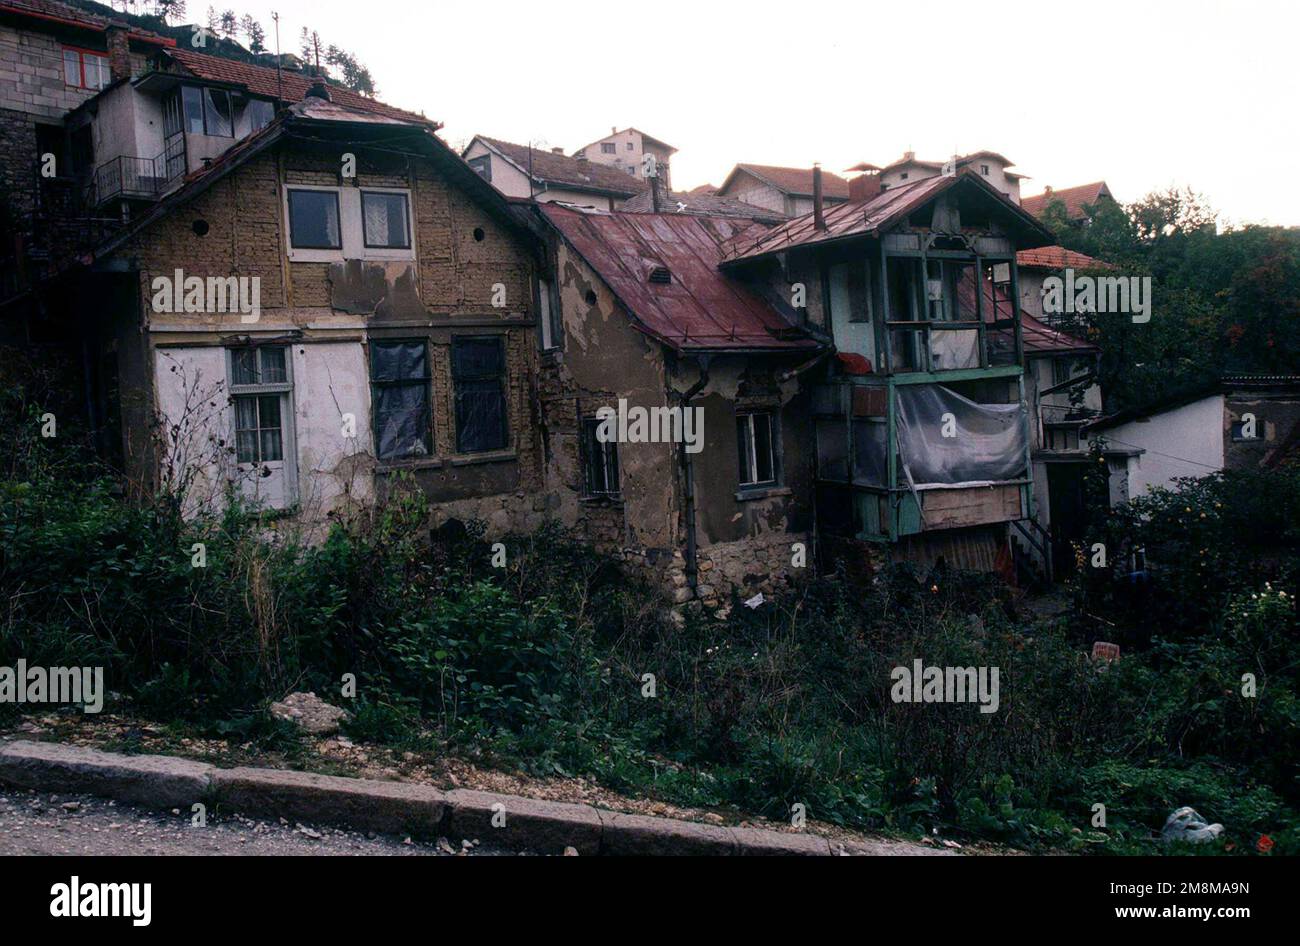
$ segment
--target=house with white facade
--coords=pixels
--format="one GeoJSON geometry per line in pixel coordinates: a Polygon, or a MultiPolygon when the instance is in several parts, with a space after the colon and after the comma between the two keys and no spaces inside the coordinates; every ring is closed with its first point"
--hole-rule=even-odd
{"type": "Polygon", "coordinates": [[[561,148],[542,148],[508,142],[476,134],[461,155],[475,171],[507,197],[531,199],[541,202],[564,202],[575,206],[617,210],[626,200],[648,190],[645,180],[601,163],[591,161],[582,156],[566,156],[561,148]]]}

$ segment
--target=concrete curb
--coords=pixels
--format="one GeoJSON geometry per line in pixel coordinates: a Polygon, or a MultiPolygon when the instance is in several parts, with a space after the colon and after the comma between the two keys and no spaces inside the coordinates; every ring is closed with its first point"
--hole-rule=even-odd
{"type": "MultiPolygon", "coordinates": [[[[433,839],[439,836],[484,840],[505,848],[557,855],[570,845],[583,855],[764,855],[828,856],[834,853],[830,842],[816,835],[728,827],[609,811],[582,804],[562,803],[501,794],[462,790],[448,792],[410,783],[356,779],[293,771],[241,767],[229,769],[172,757],[151,755],[130,756],[47,742],[0,742],[0,784],[48,792],[94,794],[148,807],[189,809],[195,803],[215,804],[251,815],[338,824],[350,828],[433,839]]],[[[895,849],[883,842],[870,853],[948,853],[900,845],[895,849]]]]}

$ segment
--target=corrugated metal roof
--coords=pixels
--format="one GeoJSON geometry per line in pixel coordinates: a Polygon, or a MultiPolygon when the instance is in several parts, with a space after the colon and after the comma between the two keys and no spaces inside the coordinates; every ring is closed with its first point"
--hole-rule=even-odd
{"type": "Polygon", "coordinates": [[[723,245],[747,228],[745,220],[691,215],[585,212],[552,204],[541,204],[538,209],[605,282],[631,314],[639,329],[678,351],[779,351],[816,349],[819,345],[809,337],[789,337],[798,330],[751,288],[719,271],[723,245]],[[672,273],[668,284],[651,283],[650,273],[660,266],[672,273]]]}
{"type": "Polygon", "coordinates": [[[1008,215],[1019,220],[1023,228],[1038,233],[1037,243],[1048,243],[1052,235],[1037,220],[992,187],[979,176],[963,170],[956,175],[932,177],[891,188],[868,199],[826,207],[824,211],[825,229],[818,230],[814,225],[814,214],[810,213],[762,233],[744,236],[730,242],[725,251],[724,263],[755,258],[797,247],[805,247],[856,236],[874,236],[947,190],[958,185],[978,188],[1003,207],[1008,215]]]}

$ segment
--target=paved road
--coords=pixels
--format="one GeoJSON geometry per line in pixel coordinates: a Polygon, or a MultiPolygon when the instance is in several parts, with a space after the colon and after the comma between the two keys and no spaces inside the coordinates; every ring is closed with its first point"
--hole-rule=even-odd
{"type": "MultiPolygon", "coordinates": [[[[206,828],[191,827],[191,812],[152,811],[88,796],[23,792],[0,789],[0,855],[341,855],[452,856],[462,851],[461,843],[442,840],[435,844],[405,843],[403,838],[376,836],[332,827],[253,819],[231,814],[218,817],[209,812],[206,828]]],[[[465,852],[474,856],[502,853],[478,847],[465,852]]]]}

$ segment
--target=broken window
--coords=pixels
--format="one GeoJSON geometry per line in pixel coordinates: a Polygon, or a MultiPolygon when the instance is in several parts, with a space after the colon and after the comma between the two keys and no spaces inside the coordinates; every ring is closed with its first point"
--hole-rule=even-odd
{"type": "Polygon", "coordinates": [[[762,411],[737,415],[737,426],[739,461],[739,476],[741,488],[750,488],[776,484],[777,470],[772,411],[762,411]]]}
{"type": "Polygon", "coordinates": [[[561,335],[561,328],[556,317],[558,308],[555,304],[553,283],[549,279],[539,278],[538,283],[538,318],[541,347],[543,351],[559,347],[559,339],[561,335]]]}
{"type": "Polygon", "coordinates": [[[505,395],[505,360],[503,339],[499,337],[459,337],[452,340],[452,370],[455,398],[458,452],[469,453],[505,449],[508,444],[508,425],[505,395]]]}
{"type": "Polygon", "coordinates": [[[430,397],[431,379],[427,346],[424,340],[371,341],[371,381],[374,418],[376,453],[380,460],[421,458],[432,455],[433,430],[430,397]]]}
{"type": "Polygon", "coordinates": [[[226,90],[203,88],[203,114],[204,128],[203,133],[210,136],[233,137],[233,112],[229,93],[226,90]]]}
{"type": "Polygon", "coordinates": [[[287,416],[290,383],[285,346],[259,346],[229,349],[231,401],[234,409],[236,461],[242,464],[258,464],[284,460],[284,423],[287,416]]]}
{"type": "Polygon", "coordinates": [[[613,441],[602,441],[598,435],[601,420],[595,416],[582,419],[582,453],[584,469],[584,491],[586,496],[617,496],[619,492],[619,471],[617,451],[617,443],[613,441]]]}
{"type": "Polygon", "coordinates": [[[492,179],[491,160],[491,155],[485,155],[469,158],[467,162],[473,170],[490,183],[492,179]]]}
{"type": "Polygon", "coordinates": [[[319,249],[341,249],[338,193],[334,191],[290,189],[288,195],[291,245],[296,248],[319,249]]]}

